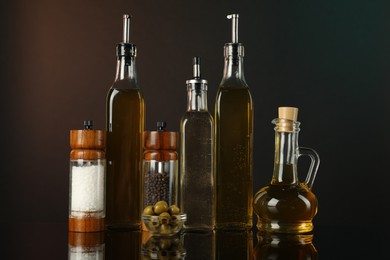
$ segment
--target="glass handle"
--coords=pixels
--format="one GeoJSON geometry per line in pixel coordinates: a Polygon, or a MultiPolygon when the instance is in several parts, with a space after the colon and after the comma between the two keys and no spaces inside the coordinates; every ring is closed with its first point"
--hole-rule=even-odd
{"type": "Polygon", "coordinates": [[[314,150],[310,148],[303,147],[299,147],[299,153],[298,157],[303,156],[309,156],[311,160],[311,162],[307,176],[305,182],[310,189],[312,188],[318,169],[319,168],[320,160],[318,153],[314,150]]]}

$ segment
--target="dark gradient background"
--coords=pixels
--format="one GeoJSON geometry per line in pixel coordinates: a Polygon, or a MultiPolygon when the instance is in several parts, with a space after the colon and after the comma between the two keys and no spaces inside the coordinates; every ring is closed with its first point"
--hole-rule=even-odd
{"type": "MultiPolygon", "coordinates": [[[[271,181],[274,153],[274,132],[271,120],[276,117],[278,106],[298,106],[301,124],[300,145],[315,148],[320,155],[321,163],[313,190],[319,201],[319,211],[314,223],[318,226],[338,226],[345,225],[381,228],[389,219],[388,187],[390,179],[387,165],[389,140],[389,59],[390,11],[388,1],[342,1],[338,0],[318,1],[299,0],[287,1],[266,0],[256,1],[193,1],[165,0],[129,1],[20,0],[0,2],[1,51],[0,90],[2,164],[0,178],[0,192],[2,203],[0,218],[1,223],[32,222],[66,222],[68,210],[69,160],[69,129],[81,129],[84,118],[94,120],[96,130],[105,128],[105,97],[114,79],[116,63],[115,45],[122,40],[122,14],[132,14],[131,39],[138,47],[137,65],[139,81],[144,94],[147,112],[146,129],[154,129],[156,120],[167,120],[169,130],[179,131],[180,118],[186,108],[186,80],[192,77],[191,58],[196,55],[202,58],[202,74],[209,82],[209,110],[213,113],[215,96],[223,71],[223,44],[231,40],[231,23],[225,15],[239,12],[239,39],[245,46],[245,75],[252,92],[255,106],[254,192],[271,181]]],[[[304,179],[308,162],[303,158],[300,162],[300,180],[304,179]]]]}

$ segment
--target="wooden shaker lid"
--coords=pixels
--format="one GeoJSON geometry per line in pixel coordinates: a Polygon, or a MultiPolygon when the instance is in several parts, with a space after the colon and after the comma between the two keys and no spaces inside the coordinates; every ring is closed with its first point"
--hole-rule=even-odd
{"type": "Polygon", "coordinates": [[[105,232],[102,231],[98,232],[69,232],[68,235],[68,243],[73,246],[91,247],[98,246],[104,244],[104,233],[105,232]]]}
{"type": "Polygon", "coordinates": [[[175,150],[177,149],[178,137],[178,133],[176,132],[160,132],[160,141],[161,149],[164,150],[175,150]]]}
{"type": "Polygon", "coordinates": [[[85,129],[83,130],[70,130],[70,145],[72,149],[70,157],[73,159],[89,159],[87,160],[100,159],[105,158],[106,136],[106,130],[92,130],[92,121],[84,121],[84,125],[85,129]]]}
{"type": "Polygon", "coordinates": [[[151,150],[159,150],[160,148],[160,132],[158,131],[144,131],[143,135],[144,145],[144,149],[151,150]]]}
{"type": "Polygon", "coordinates": [[[176,160],[178,159],[178,155],[176,151],[167,151],[163,150],[158,151],[154,150],[148,150],[144,152],[144,160],[152,160],[161,161],[176,160]]]}
{"type": "Polygon", "coordinates": [[[157,122],[157,131],[144,131],[143,135],[144,139],[144,149],[147,150],[177,150],[178,138],[178,132],[175,132],[165,131],[166,123],[164,122],[157,122]]]}

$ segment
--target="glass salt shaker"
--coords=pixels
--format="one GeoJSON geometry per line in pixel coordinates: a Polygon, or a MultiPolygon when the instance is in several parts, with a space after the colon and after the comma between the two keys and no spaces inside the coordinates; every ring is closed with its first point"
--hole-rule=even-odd
{"type": "Polygon", "coordinates": [[[70,144],[71,148],[70,157],[70,177],[69,200],[69,231],[78,232],[95,232],[104,230],[105,210],[105,177],[106,161],[105,156],[106,134],[105,130],[92,130],[93,121],[84,121],[84,130],[70,130],[70,144]]]}
{"type": "Polygon", "coordinates": [[[173,132],[165,131],[166,126],[166,122],[157,122],[157,131],[144,131],[144,153],[143,166],[144,188],[144,207],[156,205],[155,204],[160,201],[164,201],[169,205],[177,205],[178,187],[178,155],[177,151],[178,136],[178,132],[173,132]]]}

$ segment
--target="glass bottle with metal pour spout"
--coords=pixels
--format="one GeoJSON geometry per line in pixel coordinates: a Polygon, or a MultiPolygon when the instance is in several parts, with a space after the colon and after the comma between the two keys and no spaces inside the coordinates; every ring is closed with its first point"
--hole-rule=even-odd
{"type": "Polygon", "coordinates": [[[275,130],[275,157],[273,177],[271,183],[267,186],[259,190],[254,197],[254,211],[258,218],[257,227],[259,231],[295,234],[306,233],[312,231],[313,227],[312,221],[317,212],[318,202],[316,197],[311,190],[320,162],[318,154],[312,149],[298,146],[298,136],[300,123],[297,121],[298,109],[291,107],[279,107],[279,117],[271,121],[276,125],[275,130]],[[298,158],[304,155],[309,156],[311,160],[311,165],[305,181],[301,183],[298,179],[297,166],[298,158]]]}
{"type": "Polygon", "coordinates": [[[124,27],[123,42],[117,45],[117,66],[116,77],[114,82],[108,93],[106,103],[107,151],[107,178],[106,201],[107,210],[106,215],[106,226],[110,229],[122,228],[131,229],[139,229],[141,225],[142,199],[142,173],[141,169],[142,161],[142,136],[144,129],[144,100],[142,92],[138,85],[135,62],[136,52],[136,46],[129,42],[130,23],[130,19],[129,15],[123,15],[124,27]]]}
{"type": "Polygon", "coordinates": [[[244,47],[242,43],[238,43],[238,14],[232,14],[227,17],[232,20],[232,43],[226,43],[224,49],[224,73],[216,96],[215,107],[215,131],[216,145],[215,149],[216,165],[216,229],[222,229],[243,230],[252,228],[253,198],[252,157],[253,157],[253,119],[254,107],[250,90],[245,80],[243,65],[244,47]]]}
{"type": "Polygon", "coordinates": [[[214,124],[213,119],[208,111],[207,104],[207,80],[201,78],[200,71],[200,57],[194,57],[193,61],[193,79],[187,80],[188,101],[187,110],[181,118],[181,170],[180,174],[181,180],[181,186],[180,207],[183,212],[187,213],[187,220],[184,226],[185,230],[212,230],[214,227],[214,165],[213,161],[214,133],[214,124]]]}

